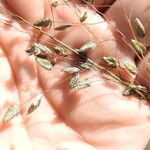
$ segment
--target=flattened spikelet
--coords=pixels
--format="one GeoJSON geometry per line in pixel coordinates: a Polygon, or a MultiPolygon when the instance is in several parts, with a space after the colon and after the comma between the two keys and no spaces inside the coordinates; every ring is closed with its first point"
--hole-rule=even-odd
{"type": "Polygon", "coordinates": [[[52,0],[51,6],[53,7],[57,7],[59,5],[59,1],[58,0],[54,0],[53,2],[52,0]]]}
{"type": "Polygon", "coordinates": [[[46,18],[43,18],[39,20],[32,25],[39,27],[44,27],[51,26],[52,25],[52,21],[50,19],[46,18]]]}
{"type": "Polygon", "coordinates": [[[72,73],[72,76],[70,80],[69,85],[71,89],[75,87],[77,85],[79,77],[79,74],[78,73],[74,73],[73,75],[72,73]]]}
{"type": "Polygon", "coordinates": [[[116,58],[109,56],[104,56],[103,58],[102,56],[102,60],[106,62],[108,66],[115,68],[119,67],[120,66],[119,62],[116,58]]]}
{"type": "Polygon", "coordinates": [[[62,47],[54,46],[56,47],[52,47],[53,51],[57,53],[59,55],[66,56],[68,54],[66,53],[65,53],[63,48],[62,47]]]}
{"type": "Polygon", "coordinates": [[[87,18],[87,13],[86,11],[83,15],[83,16],[80,17],[80,22],[84,22],[87,18]]]}
{"type": "Polygon", "coordinates": [[[136,75],[138,72],[138,70],[136,66],[132,60],[128,58],[129,59],[124,60],[123,62],[125,66],[132,74],[136,75]]]}
{"type": "Polygon", "coordinates": [[[47,70],[51,70],[53,68],[54,64],[54,63],[42,58],[38,57],[36,57],[36,61],[45,69],[47,70]]]}
{"type": "Polygon", "coordinates": [[[34,48],[36,53],[44,52],[48,54],[48,55],[52,54],[52,51],[46,46],[42,44],[38,43],[34,43],[36,42],[32,43],[32,48],[34,48]]]}
{"type": "Polygon", "coordinates": [[[145,30],[144,26],[140,20],[141,19],[136,18],[134,21],[134,24],[136,32],[139,37],[144,37],[145,35],[145,30]]]}
{"type": "Polygon", "coordinates": [[[83,80],[77,83],[75,87],[74,88],[78,90],[86,88],[90,86],[90,82],[86,79],[84,80],[83,80]]]}
{"type": "Polygon", "coordinates": [[[136,93],[135,90],[131,89],[133,88],[130,88],[126,89],[123,93],[124,96],[127,96],[132,95],[136,93]]]}
{"type": "Polygon", "coordinates": [[[144,54],[147,50],[145,46],[140,42],[136,40],[132,39],[131,38],[131,42],[133,47],[136,51],[138,54],[144,54]]]}
{"type": "Polygon", "coordinates": [[[87,61],[85,62],[80,64],[80,67],[84,69],[89,70],[93,67],[93,64],[91,62],[87,61]]]}
{"type": "Polygon", "coordinates": [[[70,27],[72,26],[70,25],[66,25],[68,24],[64,25],[61,25],[53,29],[56,30],[65,30],[70,27]]]}
{"type": "Polygon", "coordinates": [[[11,120],[19,114],[20,110],[20,109],[18,105],[14,105],[10,107],[9,107],[5,114],[4,115],[3,119],[3,123],[5,123],[11,120]]]}
{"type": "Polygon", "coordinates": [[[40,98],[37,102],[37,103],[34,104],[34,103],[31,104],[27,112],[27,115],[31,114],[31,113],[37,109],[40,105],[41,104],[41,100],[40,98]]]}
{"type": "Polygon", "coordinates": [[[97,45],[95,42],[89,42],[85,43],[82,47],[81,45],[80,49],[77,49],[78,52],[84,52],[88,50],[95,49],[97,45]]]}
{"type": "Polygon", "coordinates": [[[62,69],[63,72],[74,73],[76,73],[80,71],[80,69],[76,67],[68,66],[70,67],[64,67],[66,68],[62,69]]]}

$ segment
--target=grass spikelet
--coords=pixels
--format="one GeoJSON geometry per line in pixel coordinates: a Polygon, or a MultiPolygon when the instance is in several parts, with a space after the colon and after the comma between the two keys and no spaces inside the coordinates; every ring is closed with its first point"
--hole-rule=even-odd
{"type": "Polygon", "coordinates": [[[126,89],[123,93],[124,96],[128,96],[132,95],[136,93],[132,88],[127,88],[129,89],[126,89]]]}
{"type": "Polygon", "coordinates": [[[137,35],[142,38],[145,36],[145,28],[141,21],[139,21],[141,20],[137,18],[134,20],[134,24],[137,35]]]}
{"type": "Polygon", "coordinates": [[[36,56],[36,60],[41,66],[42,67],[47,70],[51,70],[55,64],[55,62],[54,61],[50,61],[43,58],[37,57],[36,56]]]}
{"type": "Polygon", "coordinates": [[[87,61],[85,62],[80,64],[80,67],[83,69],[90,70],[93,66],[93,64],[91,62],[87,61]]]}
{"type": "Polygon", "coordinates": [[[81,70],[79,68],[70,66],[68,67],[64,67],[66,68],[62,69],[63,72],[72,73],[77,73],[81,70]]]}
{"type": "Polygon", "coordinates": [[[83,22],[87,19],[88,15],[87,17],[87,12],[84,12],[83,16],[80,17],[80,22],[83,22]]]}
{"type": "Polygon", "coordinates": [[[132,39],[131,38],[131,42],[133,47],[136,51],[138,54],[144,55],[144,54],[147,50],[145,46],[140,42],[136,40],[132,39]]]}
{"type": "Polygon", "coordinates": [[[32,25],[39,27],[44,27],[51,26],[52,25],[52,21],[50,19],[46,18],[43,18],[39,20],[32,25]]]}
{"type": "Polygon", "coordinates": [[[32,48],[34,48],[36,54],[38,54],[42,52],[49,54],[48,55],[52,54],[52,51],[46,46],[42,44],[38,43],[34,43],[36,42],[32,43],[32,48]]]}
{"type": "Polygon", "coordinates": [[[18,115],[20,111],[20,109],[18,105],[14,105],[10,107],[9,107],[5,114],[4,115],[3,119],[3,123],[5,123],[11,120],[15,117],[18,116],[18,115]]]}
{"type": "Polygon", "coordinates": [[[59,0],[53,0],[51,4],[52,7],[57,7],[59,4],[59,0]]]}
{"type": "Polygon", "coordinates": [[[71,25],[67,24],[65,25],[61,25],[53,29],[56,30],[65,30],[73,26],[71,25]]]}
{"type": "Polygon", "coordinates": [[[27,112],[27,116],[28,115],[30,114],[34,111],[40,106],[41,102],[41,97],[36,103],[32,103],[29,108],[27,112]]]}
{"type": "Polygon", "coordinates": [[[85,52],[92,49],[95,49],[97,45],[96,43],[91,41],[92,42],[88,42],[86,43],[78,49],[76,50],[79,52],[85,52]]]}
{"type": "Polygon", "coordinates": [[[132,74],[136,75],[138,72],[137,68],[135,64],[132,60],[128,58],[129,59],[124,60],[123,62],[125,66],[132,74]]]}
{"type": "Polygon", "coordinates": [[[77,83],[74,88],[78,90],[86,88],[90,86],[90,81],[89,83],[88,79],[84,79],[86,80],[83,80],[77,83]]]}
{"type": "Polygon", "coordinates": [[[78,73],[74,73],[73,75],[72,73],[72,76],[70,80],[69,85],[71,89],[76,87],[77,83],[78,83],[79,75],[78,73]]]}
{"type": "Polygon", "coordinates": [[[120,66],[119,62],[116,58],[109,56],[104,56],[103,55],[102,60],[106,62],[109,67],[111,67],[116,68],[120,66]]]}

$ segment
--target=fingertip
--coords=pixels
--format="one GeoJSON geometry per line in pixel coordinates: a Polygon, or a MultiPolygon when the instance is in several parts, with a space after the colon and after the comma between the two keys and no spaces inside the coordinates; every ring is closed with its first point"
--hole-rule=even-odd
{"type": "Polygon", "coordinates": [[[39,19],[44,17],[44,0],[31,0],[33,1],[27,0],[20,0],[22,1],[15,0],[11,1],[13,0],[4,0],[4,2],[7,8],[15,13],[19,15],[25,19],[26,19],[31,22],[34,22],[39,19]]]}

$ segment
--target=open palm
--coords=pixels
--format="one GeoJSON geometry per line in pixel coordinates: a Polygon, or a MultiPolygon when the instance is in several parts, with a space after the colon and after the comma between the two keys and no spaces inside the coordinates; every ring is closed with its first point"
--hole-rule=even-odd
{"type": "MultiPolygon", "coordinates": [[[[92,79],[97,80],[90,87],[80,90],[69,89],[68,84],[68,80],[62,81],[69,76],[59,70],[65,66],[65,62],[56,64],[50,72],[42,68],[37,64],[32,56],[30,57],[26,54],[25,50],[30,47],[33,41],[39,41],[43,43],[54,42],[46,37],[36,32],[39,38],[34,38],[33,34],[35,30],[28,26],[14,21],[1,13],[2,22],[0,24],[0,112],[1,115],[11,104],[21,104],[32,97],[33,98],[21,107],[22,111],[22,115],[7,124],[0,124],[0,149],[5,150],[33,150],[92,150],[96,149],[101,150],[142,150],[148,141],[150,133],[150,111],[148,105],[134,97],[123,97],[121,93],[125,90],[121,85],[105,80],[98,70],[92,70],[80,76],[84,78],[93,76],[92,79]],[[26,112],[31,103],[39,98],[42,94],[42,102],[38,110],[27,116],[26,112]],[[7,20],[13,27],[4,24],[4,20],[7,20]],[[49,91],[39,94],[43,89],[50,89],[49,91]]],[[[127,57],[134,59],[135,55],[128,47],[117,39],[115,33],[110,29],[110,25],[103,21],[99,15],[92,11],[84,5],[78,8],[85,9],[89,14],[88,22],[103,22],[88,27],[94,33],[94,37],[86,28],[80,26],[74,27],[66,31],[55,33],[55,37],[71,47],[77,48],[87,41],[97,39],[106,42],[102,45],[98,45],[97,49],[89,54],[89,57],[96,60],[109,52],[109,55],[116,56],[120,62],[127,57]]],[[[56,21],[68,23],[76,23],[78,18],[74,8],[77,2],[69,2],[69,6],[61,5],[53,9],[53,14],[50,8],[50,2],[47,0],[28,0],[16,1],[6,0],[3,6],[18,14],[32,23],[44,17],[52,18],[52,14],[56,21]]],[[[116,22],[116,26],[129,38],[131,38],[130,32],[127,26],[124,15],[121,10],[122,9],[120,1],[117,0],[107,12],[106,15],[116,22]]],[[[150,2],[147,0],[142,1],[142,9],[140,3],[133,2],[130,0],[124,1],[124,5],[129,6],[127,5],[139,7],[138,11],[134,10],[133,15],[142,18],[148,28],[148,24],[146,21],[149,16],[148,12],[149,8],[144,5],[150,2]],[[143,14],[143,9],[146,12],[143,14]]],[[[143,68],[143,63],[138,65],[140,72],[149,80],[149,75],[146,69],[143,68]]],[[[143,41],[149,43],[149,31],[143,41]]],[[[137,77],[138,81],[147,85],[146,81],[141,81],[140,77],[137,77]]],[[[47,32],[53,35],[54,31],[48,28],[47,32]]],[[[98,6],[102,5],[98,0],[94,3],[98,6]]],[[[149,53],[145,58],[149,59],[149,53]]],[[[60,23],[56,22],[55,27],[60,23]]],[[[127,7],[127,12],[131,10],[127,7]]]]}

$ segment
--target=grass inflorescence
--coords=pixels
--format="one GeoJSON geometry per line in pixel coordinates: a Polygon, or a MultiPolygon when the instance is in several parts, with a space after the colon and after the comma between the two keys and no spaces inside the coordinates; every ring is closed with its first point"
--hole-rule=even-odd
{"type": "MultiPolygon", "coordinates": [[[[85,80],[80,79],[80,73],[88,71],[92,69],[98,69],[101,73],[109,76],[114,79],[117,83],[122,85],[125,87],[125,91],[122,94],[125,96],[134,95],[141,99],[149,101],[150,90],[146,87],[142,85],[137,82],[133,83],[121,77],[112,70],[115,69],[119,69],[123,70],[125,74],[139,75],[138,70],[135,64],[130,59],[126,59],[123,63],[124,67],[121,66],[119,60],[113,56],[107,55],[99,59],[103,61],[106,65],[96,63],[97,60],[93,60],[88,57],[87,53],[96,49],[98,45],[102,45],[106,48],[102,41],[98,40],[97,36],[88,27],[85,22],[88,17],[88,13],[86,12],[83,13],[82,16],[79,16],[79,21],[81,26],[82,26],[94,36],[97,41],[85,41],[85,43],[78,48],[71,47],[47,32],[44,30],[47,29],[52,28],[58,32],[62,32],[67,30],[80,24],[78,23],[75,25],[71,24],[73,23],[67,24],[62,23],[60,26],[53,27],[53,23],[56,22],[50,18],[42,18],[34,23],[31,23],[25,19],[18,15],[14,14],[3,8],[1,8],[1,12],[8,16],[13,18],[17,21],[20,21],[25,24],[33,28],[49,38],[56,44],[51,44],[49,47],[41,43],[37,42],[32,43],[29,49],[25,50],[29,55],[33,55],[36,61],[40,66],[49,71],[57,64],[57,60],[62,57],[65,58],[62,60],[70,65],[59,70],[63,72],[71,74],[68,78],[64,80],[69,80],[69,85],[70,89],[80,90],[92,86],[91,83],[92,83],[90,79],[83,79],[85,80]],[[80,58],[78,63],[74,65],[70,64],[66,61],[70,55],[74,55],[80,58]],[[124,71],[125,67],[127,71],[124,71]]],[[[147,49],[145,45],[136,39],[137,35],[142,39],[146,34],[144,26],[138,17],[134,19],[134,25],[131,25],[131,19],[126,15],[131,32],[133,35],[133,39],[128,39],[115,27],[113,27],[116,32],[120,34],[123,42],[129,46],[135,53],[142,62],[148,67],[148,63],[144,61],[144,54],[146,53],[147,49]]],[[[6,113],[4,117],[4,123],[10,120],[20,112],[15,110],[18,110],[14,108],[13,110],[11,106],[6,113]],[[8,118],[7,114],[9,114],[9,120],[8,118]]],[[[27,114],[31,113],[38,108],[41,102],[42,97],[37,103],[31,105],[28,110],[27,114]]],[[[97,11],[93,4],[92,6],[92,1],[83,0],[81,2],[97,11]]],[[[54,9],[60,5],[58,1],[54,1],[51,5],[54,9]]],[[[100,13],[105,20],[109,23],[109,21],[107,17],[100,13]]],[[[46,90],[41,92],[47,92],[51,89],[46,90]]],[[[62,82],[58,83],[57,85],[62,83],[62,82]]],[[[21,103],[20,107],[23,105],[21,103]]],[[[125,12],[125,7],[124,10],[125,12]]]]}

